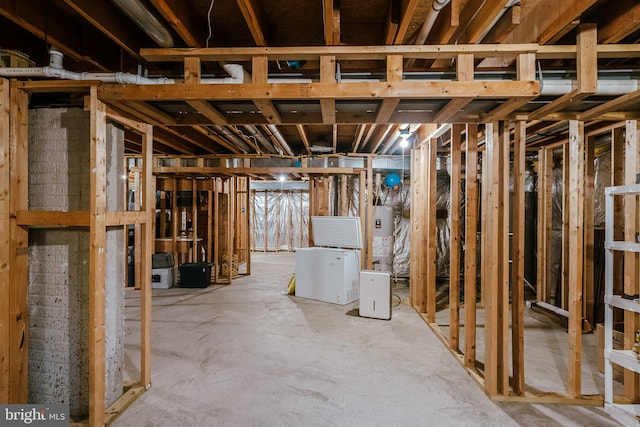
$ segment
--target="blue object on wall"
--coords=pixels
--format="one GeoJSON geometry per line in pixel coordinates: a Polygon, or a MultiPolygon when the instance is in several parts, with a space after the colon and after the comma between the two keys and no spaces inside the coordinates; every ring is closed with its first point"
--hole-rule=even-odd
{"type": "Polygon", "coordinates": [[[392,174],[387,175],[385,179],[385,185],[390,188],[395,188],[400,185],[401,181],[401,179],[398,174],[394,173],[390,173],[392,174]]]}

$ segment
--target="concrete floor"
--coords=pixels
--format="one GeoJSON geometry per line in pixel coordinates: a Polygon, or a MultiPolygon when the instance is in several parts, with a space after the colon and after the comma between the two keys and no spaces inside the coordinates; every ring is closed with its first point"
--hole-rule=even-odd
{"type": "MultiPolygon", "coordinates": [[[[357,303],[341,306],[281,295],[295,268],[295,256],[290,254],[254,254],[251,276],[235,280],[231,286],[212,286],[206,289],[182,289],[154,290],[152,347],[153,351],[152,387],[132,404],[112,425],[117,426],[515,426],[617,426],[599,407],[497,403],[490,401],[410,306],[404,304],[394,308],[392,321],[357,318],[357,303]]],[[[139,299],[135,291],[127,291],[127,351],[126,376],[131,379],[139,378],[139,299]]]]}

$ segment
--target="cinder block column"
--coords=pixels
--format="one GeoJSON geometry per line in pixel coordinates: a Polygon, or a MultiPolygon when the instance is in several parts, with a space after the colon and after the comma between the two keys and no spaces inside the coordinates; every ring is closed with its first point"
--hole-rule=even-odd
{"type": "MultiPolygon", "coordinates": [[[[88,346],[89,268],[89,230],[80,228],[62,229],[34,229],[30,231],[29,272],[30,276],[29,295],[30,328],[29,371],[29,401],[36,403],[69,403],[73,419],[84,419],[88,414],[88,396],[89,350],[88,346]]],[[[89,210],[89,147],[90,141],[89,114],[78,108],[31,110],[29,117],[29,210],[89,210]]],[[[124,343],[124,231],[121,227],[109,230],[107,234],[106,354],[107,364],[106,393],[107,407],[122,395],[124,343]]],[[[108,129],[108,147],[109,151],[107,201],[110,210],[120,210],[124,202],[122,180],[124,135],[122,130],[110,125],[108,129]]]]}

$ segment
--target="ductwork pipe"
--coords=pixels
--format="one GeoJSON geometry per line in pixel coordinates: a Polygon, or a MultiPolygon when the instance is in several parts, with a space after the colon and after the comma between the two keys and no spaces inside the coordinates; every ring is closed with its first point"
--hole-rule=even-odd
{"type": "Polygon", "coordinates": [[[429,10],[424,22],[417,36],[415,44],[418,45],[423,45],[432,29],[438,16],[440,12],[449,2],[449,0],[433,0],[432,6],[429,10]]]}
{"type": "MultiPolygon", "coordinates": [[[[608,96],[619,96],[634,91],[638,89],[638,80],[625,80],[614,79],[610,80],[597,80],[597,89],[595,95],[608,96]]],[[[558,96],[564,95],[576,90],[578,86],[577,81],[573,80],[543,80],[541,83],[541,95],[558,96]]]]}
{"type": "MultiPolygon", "coordinates": [[[[264,148],[266,152],[270,154],[274,154],[278,152],[272,144],[268,140],[255,126],[251,125],[245,125],[244,127],[248,130],[251,136],[254,137],[257,142],[264,148]]],[[[282,153],[277,153],[280,154],[282,153]]]]}
{"type": "Polygon", "coordinates": [[[174,40],[167,28],[140,0],[111,0],[115,5],[133,21],[154,41],[161,46],[167,48],[174,46],[174,40]]]}
{"type": "Polygon", "coordinates": [[[284,138],[278,129],[276,125],[271,124],[266,126],[271,133],[277,140],[288,155],[294,155],[289,145],[284,138]]]}
{"type": "Polygon", "coordinates": [[[212,127],[220,136],[230,141],[238,148],[244,152],[245,154],[254,150],[243,140],[236,135],[227,128],[222,126],[216,125],[212,125],[208,127],[212,127]]]}

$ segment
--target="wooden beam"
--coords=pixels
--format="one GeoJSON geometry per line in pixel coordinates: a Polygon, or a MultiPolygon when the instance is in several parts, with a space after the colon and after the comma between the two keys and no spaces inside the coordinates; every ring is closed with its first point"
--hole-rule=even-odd
{"type": "Polygon", "coordinates": [[[635,32],[640,28],[640,4],[634,0],[621,0],[608,4],[606,8],[602,8],[597,19],[602,24],[598,25],[598,43],[618,43],[635,32]]]}
{"type": "MultiPolygon", "coordinates": [[[[358,200],[359,204],[358,209],[358,214],[360,218],[361,226],[361,235],[364,237],[366,234],[367,223],[366,208],[366,199],[367,195],[366,190],[366,180],[367,180],[365,171],[360,171],[359,176],[358,200]]],[[[361,250],[360,268],[364,268],[366,261],[366,250],[361,250]]],[[[301,203],[302,201],[302,192],[301,194],[301,203]]],[[[301,204],[301,213],[302,211],[302,202],[301,204]]],[[[302,238],[300,240],[302,243],[302,238]]],[[[302,224],[302,221],[299,223],[302,224]]]]}
{"type": "Polygon", "coordinates": [[[352,153],[356,153],[363,139],[366,129],[368,125],[364,124],[359,124],[356,132],[356,136],[354,139],[352,146],[352,153]]]}
{"type": "Polygon", "coordinates": [[[182,39],[186,45],[192,48],[201,47],[205,45],[204,21],[201,16],[195,9],[190,2],[186,2],[179,0],[150,0],[152,4],[160,13],[182,39]]]}
{"type": "Polygon", "coordinates": [[[28,94],[12,86],[10,90],[9,153],[9,166],[10,170],[9,191],[10,236],[9,251],[10,256],[9,271],[9,284],[10,288],[9,299],[10,310],[9,339],[9,403],[22,403],[27,402],[28,394],[28,346],[29,342],[28,323],[28,230],[17,224],[16,217],[18,210],[28,210],[28,94]]]}
{"type": "Polygon", "coordinates": [[[306,150],[308,154],[311,154],[310,145],[309,139],[303,125],[296,125],[296,128],[302,140],[306,150]]]}
{"type": "Polygon", "coordinates": [[[590,325],[595,325],[595,315],[594,311],[595,299],[595,291],[594,286],[595,282],[594,237],[594,208],[595,168],[594,164],[595,156],[595,136],[585,138],[585,165],[584,188],[584,274],[584,284],[583,316],[590,325]]]}
{"type": "Polygon", "coordinates": [[[105,374],[106,370],[105,351],[105,297],[106,275],[105,267],[106,263],[106,162],[106,109],[103,103],[98,100],[96,87],[92,87],[91,94],[90,128],[91,132],[90,163],[90,230],[89,267],[89,418],[90,426],[104,426],[105,410],[105,374]]]}
{"type": "MultiPolygon", "coordinates": [[[[437,123],[447,123],[452,117],[473,100],[473,98],[461,98],[459,99],[451,100],[432,117],[432,122],[437,123]]],[[[457,81],[474,81],[474,56],[471,54],[462,54],[457,56],[456,63],[456,73],[457,81]]]]}
{"type": "Polygon", "coordinates": [[[266,20],[264,12],[260,3],[259,3],[254,0],[237,0],[237,3],[240,9],[253,38],[254,42],[257,46],[268,46],[267,35],[265,30],[266,26],[266,20]]]}
{"type": "Polygon", "coordinates": [[[134,26],[129,25],[128,21],[122,19],[122,15],[110,2],[101,0],[64,0],[65,3],[84,18],[88,22],[109,38],[128,54],[135,58],[139,58],[138,52],[141,47],[140,39],[145,38],[142,32],[132,30],[134,26]]]}
{"type": "Polygon", "coordinates": [[[515,4],[509,8],[489,31],[483,39],[482,38],[483,43],[502,43],[508,35],[515,29],[515,26],[519,25],[521,21],[523,7],[519,4],[515,4]]]}
{"type": "MultiPolygon", "coordinates": [[[[403,82],[403,59],[401,55],[390,55],[387,57],[386,68],[386,80],[388,83],[395,82],[403,82]]],[[[400,99],[390,98],[392,99],[384,99],[376,114],[376,123],[388,123],[390,118],[395,111],[400,99]]]]}
{"type": "Polygon", "coordinates": [[[460,206],[461,198],[461,153],[462,133],[465,129],[465,125],[454,124],[451,129],[451,145],[450,159],[451,163],[450,182],[450,254],[449,277],[449,297],[450,317],[449,340],[449,347],[455,350],[459,350],[460,308],[460,280],[461,254],[460,235],[461,227],[460,223],[461,215],[461,210],[460,206]]]}
{"type": "Polygon", "coordinates": [[[525,390],[524,359],[524,271],[525,231],[524,227],[525,221],[525,166],[526,144],[526,122],[518,121],[515,125],[513,165],[513,205],[512,222],[513,226],[512,251],[512,335],[512,356],[513,390],[516,395],[524,395],[525,390]]]}
{"type": "Polygon", "coordinates": [[[582,338],[582,302],[583,266],[583,232],[584,210],[584,175],[585,159],[584,136],[584,123],[577,121],[570,121],[569,152],[570,173],[568,186],[569,196],[569,310],[568,330],[569,356],[568,366],[569,370],[568,383],[568,391],[571,396],[578,398],[581,394],[582,338]]]}
{"type": "Polygon", "coordinates": [[[385,30],[384,45],[393,45],[395,40],[398,29],[400,18],[401,0],[391,0],[389,3],[389,9],[385,26],[385,30]]]}
{"type": "Polygon", "coordinates": [[[478,124],[467,124],[465,162],[465,227],[464,282],[465,288],[464,292],[465,308],[465,334],[464,365],[468,368],[475,367],[476,351],[476,314],[477,286],[477,233],[478,211],[478,181],[477,177],[478,157],[477,146],[478,124]]]}
{"type": "MultiPolygon", "coordinates": [[[[147,389],[151,384],[151,359],[152,349],[151,345],[152,309],[151,299],[152,295],[151,284],[152,255],[154,251],[154,241],[155,229],[154,225],[155,213],[155,190],[153,182],[152,168],[153,127],[148,124],[147,131],[143,136],[142,145],[143,160],[141,189],[142,197],[141,211],[146,215],[146,221],[141,226],[142,247],[141,274],[141,332],[140,365],[140,384],[147,389]]],[[[172,206],[175,211],[177,206],[172,206]]]]}
{"type": "MultiPolygon", "coordinates": [[[[565,34],[564,29],[571,26],[574,21],[578,20],[582,14],[595,4],[599,0],[576,0],[559,3],[555,0],[538,0],[528,4],[522,3],[522,11],[520,24],[513,27],[511,32],[506,35],[501,42],[505,44],[524,43],[539,43],[540,45],[549,44],[560,34],[565,34]]],[[[480,63],[482,67],[498,67],[506,65],[506,60],[489,58],[480,63]]]]}
{"type": "MultiPolygon", "coordinates": [[[[624,161],[624,185],[637,184],[636,176],[640,168],[640,125],[638,121],[633,120],[625,122],[624,161]]],[[[640,291],[640,265],[637,253],[625,252],[623,256],[624,268],[623,272],[624,288],[624,294],[632,295],[640,291]]],[[[638,228],[638,199],[636,195],[624,196],[624,241],[635,241],[638,228]]],[[[635,342],[635,333],[640,327],[639,317],[635,312],[625,311],[624,316],[624,342],[625,348],[632,348],[635,342]]],[[[624,379],[624,386],[625,396],[635,401],[640,398],[640,376],[633,371],[625,370],[624,379]]]]}
{"type": "MultiPolygon", "coordinates": [[[[266,84],[268,81],[268,58],[265,56],[256,56],[252,58],[252,83],[259,83],[266,84]]],[[[254,99],[253,102],[261,111],[263,115],[267,120],[268,123],[273,124],[281,124],[282,122],[280,115],[275,106],[270,100],[258,99],[254,99]]]]}
{"type": "MultiPolygon", "coordinates": [[[[320,59],[320,81],[327,83],[336,83],[336,61],[334,56],[322,56],[320,59]]],[[[322,116],[322,120],[324,124],[336,124],[336,104],[335,99],[324,99],[320,100],[322,116]]]]}
{"type": "Polygon", "coordinates": [[[431,137],[427,144],[428,162],[426,166],[427,179],[426,183],[427,189],[427,201],[428,205],[426,226],[426,230],[428,237],[428,242],[426,258],[426,287],[427,309],[427,318],[430,323],[435,323],[436,319],[436,261],[437,257],[436,244],[437,237],[436,222],[437,211],[436,207],[437,197],[437,173],[436,169],[437,155],[437,139],[431,137]]]}
{"type": "MultiPolygon", "coordinates": [[[[575,58],[575,45],[540,46],[536,43],[460,45],[438,43],[440,44],[389,46],[323,46],[216,48],[142,48],[140,54],[148,62],[182,62],[185,56],[198,56],[203,61],[249,62],[253,56],[266,55],[270,61],[294,59],[298,60],[319,61],[320,56],[335,56],[339,60],[363,61],[376,60],[385,60],[388,55],[401,55],[406,59],[452,59],[463,53],[473,53],[476,58],[504,58],[511,61],[520,53],[538,53],[542,59],[563,59],[575,58]]],[[[616,57],[637,57],[640,53],[640,48],[632,45],[617,45],[607,46],[598,46],[599,56],[612,54],[616,57]]]]}
{"type": "Polygon", "coordinates": [[[325,43],[327,46],[332,45],[340,45],[340,0],[323,0],[323,9],[324,35],[325,43]]]}
{"type": "MultiPolygon", "coordinates": [[[[535,81],[536,63],[536,58],[535,54],[528,53],[518,54],[516,66],[517,79],[523,81],[535,81]]],[[[528,103],[528,102],[536,96],[527,99],[518,99],[514,98],[510,99],[486,114],[482,114],[482,121],[492,121],[505,116],[517,110],[528,103]]]]}
{"type": "MultiPolygon", "coordinates": [[[[33,0],[29,2],[18,2],[11,0],[0,0],[0,14],[37,37],[43,40],[48,44],[54,46],[67,56],[77,61],[87,62],[98,69],[105,71],[117,69],[123,69],[122,63],[125,58],[111,54],[112,49],[105,49],[105,45],[110,46],[112,41],[90,25],[83,26],[81,32],[77,31],[78,22],[46,0],[33,0]],[[53,22],[57,23],[54,25],[48,25],[53,22]]],[[[133,65],[133,61],[129,61],[127,57],[127,65],[133,65]]]]}
{"type": "MultiPolygon", "coordinates": [[[[99,97],[105,101],[148,101],[160,99],[167,101],[184,101],[213,99],[222,100],[286,99],[290,100],[309,99],[369,99],[373,98],[388,99],[431,99],[472,98],[487,99],[518,98],[534,98],[540,95],[539,81],[479,81],[451,82],[442,81],[414,82],[404,80],[387,82],[292,83],[264,84],[231,84],[188,86],[180,84],[170,85],[119,85],[109,84],[101,85],[99,89],[99,97]]],[[[175,120],[168,115],[157,119],[164,124],[174,124],[175,120]]],[[[136,108],[140,107],[149,112],[148,107],[137,104],[136,108]]]]}
{"type": "Polygon", "coordinates": [[[418,0],[402,0],[401,7],[400,18],[397,31],[394,39],[393,44],[397,45],[401,45],[405,44],[405,37],[410,24],[413,18],[418,4],[418,0]]]}
{"type": "Polygon", "coordinates": [[[10,384],[11,370],[10,357],[11,349],[10,330],[12,322],[11,317],[11,297],[10,264],[11,260],[10,243],[11,224],[10,219],[10,134],[10,88],[9,81],[5,79],[0,79],[0,402],[10,403],[10,384]]]}
{"type": "Polygon", "coordinates": [[[581,121],[587,121],[599,118],[603,114],[616,111],[623,111],[623,109],[636,103],[637,103],[640,98],[640,89],[639,89],[621,96],[592,108],[578,115],[578,119],[581,121]]]}

